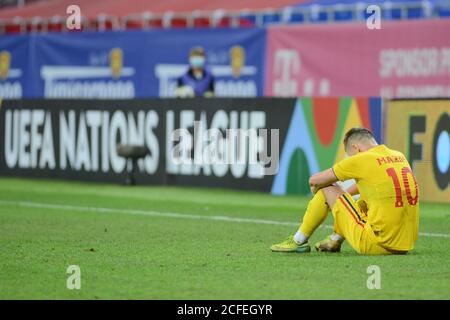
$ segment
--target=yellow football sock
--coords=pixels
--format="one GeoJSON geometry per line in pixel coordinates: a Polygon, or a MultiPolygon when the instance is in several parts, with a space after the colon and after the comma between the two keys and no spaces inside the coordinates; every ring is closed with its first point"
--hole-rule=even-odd
{"type": "Polygon", "coordinates": [[[302,223],[299,230],[307,237],[311,236],[314,231],[322,224],[327,217],[329,208],[326,202],[325,196],[322,190],[319,190],[310,201],[307,207],[307,209],[304,215],[302,223]]]}

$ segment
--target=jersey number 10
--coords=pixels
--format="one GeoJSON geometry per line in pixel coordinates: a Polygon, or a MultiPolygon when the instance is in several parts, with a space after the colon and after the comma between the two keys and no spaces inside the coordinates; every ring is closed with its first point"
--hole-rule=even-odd
{"type": "MultiPolygon", "coordinates": [[[[402,179],[406,193],[408,203],[411,205],[416,205],[418,201],[419,196],[418,187],[416,179],[414,175],[409,167],[403,167],[401,172],[402,174],[402,179]],[[414,191],[415,197],[412,197],[411,188],[408,178],[408,173],[412,176],[414,183],[414,191]]],[[[396,198],[395,207],[403,207],[404,203],[403,204],[402,192],[399,180],[394,168],[390,167],[391,168],[386,169],[387,174],[391,177],[393,182],[396,194],[396,198]]]]}

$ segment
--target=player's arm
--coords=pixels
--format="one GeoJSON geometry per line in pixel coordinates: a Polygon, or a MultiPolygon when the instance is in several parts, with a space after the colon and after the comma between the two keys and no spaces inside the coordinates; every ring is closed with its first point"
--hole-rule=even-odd
{"type": "Polygon", "coordinates": [[[318,190],[324,187],[330,186],[338,180],[334,172],[331,168],[324,171],[315,174],[310,177],[309,182],[310,187],[312,192],[314,193],[318,190]]]}

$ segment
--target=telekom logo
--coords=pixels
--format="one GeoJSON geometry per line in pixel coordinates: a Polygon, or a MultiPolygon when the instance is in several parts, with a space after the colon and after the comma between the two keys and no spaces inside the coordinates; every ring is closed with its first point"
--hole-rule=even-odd
{"type": "Polygon", "coordinates": [[[298,90],[298,86],[297,82],[291,76],[298,74],[300,70],[300,64],[301,64],[299,55],[296,50],[288,49],[281,49],[276,51],[275,55],[274,74],[276,78],[273,83],[273,94],[276,96],[297,96],[298,90]]]}
{"type": "Polygon", "coordinates": [[[322,78],[314,80],[313,78],[307,78],[303,79],[303,83],[300,83],[296,80],[300,79],[301,59],[297,50],[293,49],[280,49],[275,52],[274,72],[273,91],[273,96],[286,97],[298,96],[301,94],[305,96],[310,96],[314,95],[327,96],[330,94],[330,81],[326,78],[322,78]],[[299,95],[299,87],[302,87],[303,91],[299,95]]]}

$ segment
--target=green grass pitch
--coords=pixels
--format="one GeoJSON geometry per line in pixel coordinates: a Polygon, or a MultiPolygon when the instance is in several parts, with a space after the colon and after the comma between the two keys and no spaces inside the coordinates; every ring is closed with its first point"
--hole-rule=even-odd
{"type": "MultiPolygon", "coordinates": [[[[276,197],[263,193],[192,188],[158,187],[127,187],[115,185],[7,178],[0,178],[0,299],[449,299],[450,292],[450,205],[421,204],[420,236],[414,251],[405,256],[358,256],[347,243],[340,254],[329,254],[313,252],[309,254],[293,254],[271,253],[269,247],[295,231],[306,207],[308,197],[285,196],[276,197]],[[66,286],[68,265],[79,265],[81,272],[81,290],[69,290],[66,286]],[[381,289],[368,290],[366,283],[369,276],[366,269],[371,265],[378,265],[381,271],[381,289]]],[[[332,223],[330,217],[311,239],[312,244],[328,234],[332,223]]]]}

